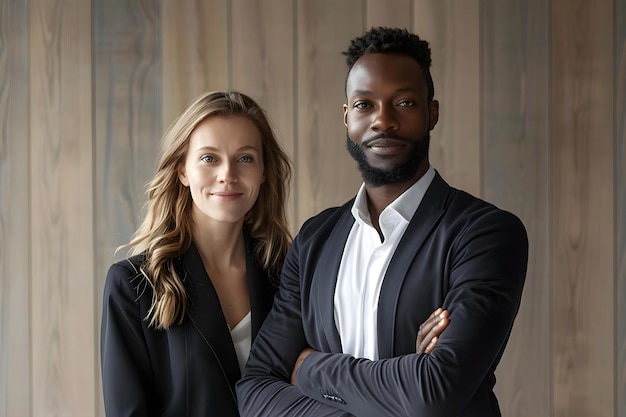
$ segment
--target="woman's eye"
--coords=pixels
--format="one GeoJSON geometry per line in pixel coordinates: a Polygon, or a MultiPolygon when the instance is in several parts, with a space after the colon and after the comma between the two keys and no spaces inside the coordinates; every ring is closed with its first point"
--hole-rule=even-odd
{"type": "Polygon", "coordinates": [[[213,156],[209,155],[203,155],[201,158],[202,161],[206,163],[213,162],[215,161],[215,158],[213,156]]]}
{"type": "Polygon", "coordinates": [[[253,158],[251,156],[243,155],[245,156],[241,156],[239,160],[242,162],[247,163],[249,163],[253,161],[253,158]]]}

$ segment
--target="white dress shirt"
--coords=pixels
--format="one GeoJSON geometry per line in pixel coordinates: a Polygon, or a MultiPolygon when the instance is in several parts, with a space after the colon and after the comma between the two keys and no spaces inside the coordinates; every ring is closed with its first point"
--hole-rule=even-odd
{"type": "Polygon", "coordinates": [[[378,299],[386,271],[397,246],[431,182],[436,174],[432,165],[419,180],[382,211],[379,217],[379,224],[384,240],[382,241],[377,231],[372,225],[367,204],[367,197],[364,184],[360,187],[351,211],[356,220],[349,234],[342,257],[339,269],[334,298],[334,314],[336,326],[341,340],[343,352],[358,358],[378,359],[378,340],[377,329],[378,299]]]}

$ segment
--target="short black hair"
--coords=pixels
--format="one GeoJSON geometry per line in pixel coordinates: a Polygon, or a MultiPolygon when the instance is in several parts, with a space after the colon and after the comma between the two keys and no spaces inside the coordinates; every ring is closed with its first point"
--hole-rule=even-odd
{"type": "Polygon", "coordinates": [[[418,35],[411,33],[406,29],[383,27],[373,27],[363,35],[352,40],[347,50],[341,53],[347,57],[348,73],[359,58],[365,54],[372,53],[395,53],[408,55],[417,61],[423,72],[426,79],[428,90],[428,100],[432,101],[434,97],[434,85],[430,71],[431,63],[431,50],[428,42],[422,39],[418,35]]]}

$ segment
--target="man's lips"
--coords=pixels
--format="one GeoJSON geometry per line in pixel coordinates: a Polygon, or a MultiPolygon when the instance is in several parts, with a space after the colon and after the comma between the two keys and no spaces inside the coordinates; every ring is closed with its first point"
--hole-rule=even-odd
{"type": "Polygon", "coordinates": [[[405,140],[393,138],[381,138],[367,141],[364,145],[366,147],[374,153],[379,154],[390,154],[398,152],[405,148],[407,144],[405,140]]]}

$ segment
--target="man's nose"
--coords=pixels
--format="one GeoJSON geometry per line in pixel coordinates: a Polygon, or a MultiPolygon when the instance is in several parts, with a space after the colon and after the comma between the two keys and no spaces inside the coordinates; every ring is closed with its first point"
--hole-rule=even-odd
{"type": "Polygon", "coordinates": [[[380,106],[375,113],[374,118],[371,125],[371,129],[378,132],[382,132],[397,129],[399,125],[398,121],[396,117],[395,109],[391,106],[380,106]]]}

